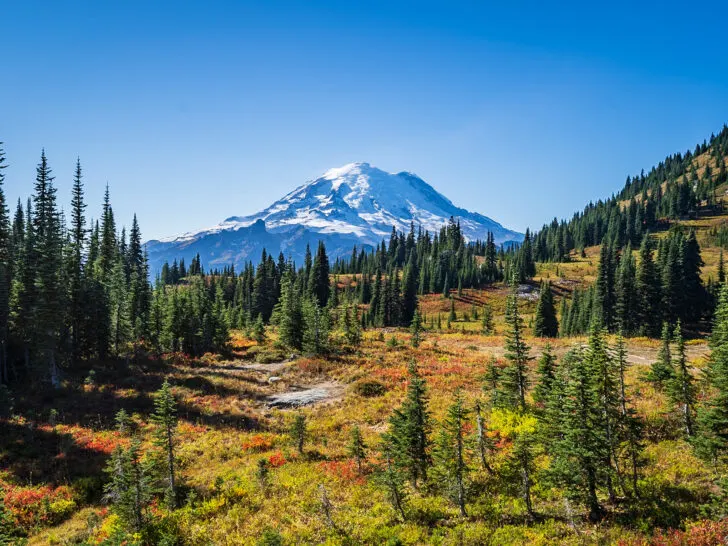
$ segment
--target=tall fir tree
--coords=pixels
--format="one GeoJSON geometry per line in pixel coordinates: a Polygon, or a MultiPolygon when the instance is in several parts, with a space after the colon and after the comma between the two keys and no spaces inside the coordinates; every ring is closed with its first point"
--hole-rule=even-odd
{"type": "Polygon", "coordinates": [[[553,295],[550,282],[542,282],[540,294],[536,309],[533,330],[534,336],[541,337],[548,337],[550,338],[558,336],[558,322],[553,299],[553,295]]]}

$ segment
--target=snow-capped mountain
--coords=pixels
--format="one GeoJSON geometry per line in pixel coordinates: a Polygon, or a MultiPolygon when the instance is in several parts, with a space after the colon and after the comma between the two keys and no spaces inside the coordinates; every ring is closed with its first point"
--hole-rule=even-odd
{"type": "Polygon", "coordinates": [[[353,246],[371,248],[388,238],[394,225],[398,231],[409,231],[411,223],[435,234],[452,217],[459,220],[463,234],[469,240],[484,239],[489,231],[493,233],[496,243],[521,241],[523,236],[482,215],[458,207],[419,177],[410,172],[388,173],[366,163],[352,163],[339,168],[330,169],[320,177],[301,186],[257,214],[242,217],[234,216],[209,229],[147,243],[152,270],[156,270],[166,261],[183,258],[187,262],[199,252],[205,267],[220,267],[231,264],[238,266],[249,260],[257,261],[263,248],[276,255],[280,251],[300,263],[307,243],[314,247],[318,240],[324,240],[330,257],[349,255],[353,246]]]}

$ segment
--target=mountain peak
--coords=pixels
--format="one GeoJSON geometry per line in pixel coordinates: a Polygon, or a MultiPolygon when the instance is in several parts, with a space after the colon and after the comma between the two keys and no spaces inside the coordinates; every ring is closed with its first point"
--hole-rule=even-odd
{"type": "MultiPolygon", "coordinates": [[[[366,162],[355,162],[328,170],[322,175],[297,188],[259,213],[248,216],[234,216],[209,229],[157,242],[154,249],[161,255],[171,251],[175,246],[187,253],[198,247],[208,248],[213,264],[229,258],[222,241],[232,241],[246,249],[246,256],[237,255],[235,261],[236,267],[243,259],[253,259],[251,240],[259,244],[263,231],[279,243],[280,250],[297,260],[307,242],[315,244],[319,239],[341,247],[328,252],[333,257],[340,251],[348,253],[354,245],[372,248],[388,237],[394,227],[400,231],[408,231],[411,223],[434,234],[452,217],[460,221],[462,232],[467,240],[485,239],[488,232],[492,232],[497,243],[522,240],[522,235],[509,230],[486,216],[458,207],[417,175],[406,171],[395,173],[386,172],[366,162]]],[[[268,252],[277,252],[278,248],[268,248],[268,252]]]]}
{"type": "Polygon", "coordinates": [[[349,163],[340,167],[332,168],[326,171],[321,177],[325,179],[332,180],[354,174],[360,174],[367,171],[374,170],[380,170],[375,168],[374,168],[367,162],[352,162],[354,163],[349,163]]]}

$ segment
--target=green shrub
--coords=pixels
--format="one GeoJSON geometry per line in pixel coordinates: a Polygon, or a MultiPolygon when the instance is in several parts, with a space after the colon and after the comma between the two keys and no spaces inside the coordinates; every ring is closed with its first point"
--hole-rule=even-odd
{"type": "Polygon", "coordinates": [[[354,384],[353,390],[357,394],[364,397],[369,398],[381,396],[385,394],[387,390],[386,386],[380,382],[375,380],[360,380],[354,384]]]}

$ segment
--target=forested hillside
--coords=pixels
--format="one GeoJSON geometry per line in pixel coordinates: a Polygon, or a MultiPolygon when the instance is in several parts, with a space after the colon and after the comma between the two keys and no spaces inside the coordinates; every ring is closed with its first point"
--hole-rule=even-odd
{"type": "Polygon", "coordinates": [[[141,230],[134,216],[129,232],[117,222],[108,188],[98,222],[89,222],[80,162],[76,165],[69,217],[62,213],[48,158],[41,154],[30,199],[9,211],[0,177],[0,500],[0,543],[19,544],[640,544],[721,544],[728,531],[728,296],[722,250],[728,243],[725,209],[728,128],[686,154],[674,154],[646,174],[630,177],[618,195],[588,206],[569,221],[553,221],[516,246],[498,247],[492,239],[467,242],[455,217],[436,234],[412,226],[407,233],[395,231],[372,252],[353,248],[350,257],[329,261],[324,243],[308,250],[301,264],[263,252],[259,264],[212,270],[198,258],[168,264],[150,281],[141,230]]]}

